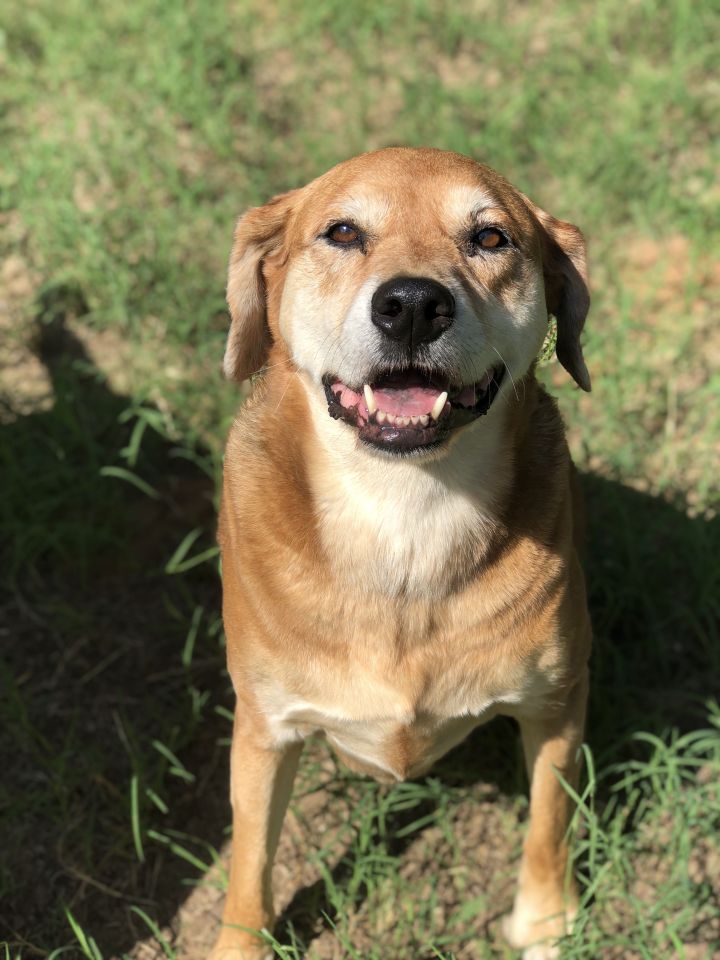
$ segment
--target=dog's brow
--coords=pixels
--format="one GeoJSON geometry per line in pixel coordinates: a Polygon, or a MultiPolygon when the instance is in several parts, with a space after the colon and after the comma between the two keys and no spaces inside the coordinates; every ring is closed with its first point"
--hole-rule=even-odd
{"type": "Polygon", "coordinates": [[[462,221],[478,217],[480,213],[489,210],[500,210],[498,203],[491,195],[480,187],[466,186],[453,186],[446,192],[445,208],[446,214],[451,220],[462,221]]]}
{"type": "Polygon", "coordinates": [[[496,204],[482,204],[475,207],[470,210],[468,215],[471,219],[476,220],[482,216],[496,214],[503,214],[506,212],[503,208],[496,204]]]}
{"type": "Polygon", "coordinates": [[[355,193],[338,199],[333,206],[333,217],[337,212],[337,219],[348,219],[360,225],[374,230],[382,228],[390,211],[390,203],[387,197],[365,193],[361,194],[355,193]]]}

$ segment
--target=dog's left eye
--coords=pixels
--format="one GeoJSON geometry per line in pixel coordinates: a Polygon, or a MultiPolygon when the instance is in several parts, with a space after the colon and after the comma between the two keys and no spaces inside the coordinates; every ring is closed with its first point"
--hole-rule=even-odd
{"type": "Polygon", "coordinates": [[[360,231],[353,224],[343,222],[331,226],[326,233],[326,237],[334,243],[344,245],[352,244],[360,239],[360,231]]]}
{"type": "Polygon", "coordinates": [[[479,248],[485,250],[495,250],[509,245],[511,240],[500,229],[493,227],[489,227],[480,230],[473,235],[471,239],[471,243],[474,248],[479,248]]]}

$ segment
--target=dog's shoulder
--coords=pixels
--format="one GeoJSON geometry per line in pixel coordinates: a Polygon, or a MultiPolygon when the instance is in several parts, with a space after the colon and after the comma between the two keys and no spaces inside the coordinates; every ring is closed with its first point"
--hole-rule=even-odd
{"type": "Polygon", "coordinates": [[[281,543],[288,547],[307,545],[313,534],[312,516],[309,510],[310,496],[306,465],[303,451],[309,426],[301,405],[293,393],[297,388],[292,375],[258,376],[251,394],[242,405],[230,429],[225,451],[223,493],[219,531],[221,543],[229,543],[229,529],[246,540],[251,538],[258,543],[281,543]]]}
{"type": "Polygon", "coordinates": [[[574,470],[567,440],[565,425],[556,401],[541,384],[535,382],[533,402],[528,406],[524,422],[517,433],[517,443],[514,455],[515,465],[513,488],[506,504],[505,523],[511,530],[533,532],[539,540],[546,542],[557,524],[558,517],[572,502],[571,481],[574,470]]]}

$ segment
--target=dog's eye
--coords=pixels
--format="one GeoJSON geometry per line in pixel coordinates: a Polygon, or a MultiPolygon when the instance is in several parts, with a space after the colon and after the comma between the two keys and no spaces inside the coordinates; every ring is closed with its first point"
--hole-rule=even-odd
{"type": "Polygon", "coordinates": [[[352,224],[343,222],[331,226],[326,233],[326,237],[333,242],[342,245],[348,245],[354,243],[360,239],[360,231],[352,224]]]}
{"type": "Polygon", "coordinates": [[[486,250],[493,250],[508,246],[510,242],[508,237],[500,230],[494,227],[489,227],[481,230],[474,234],[472,238],[472,246],[486,250]]]}

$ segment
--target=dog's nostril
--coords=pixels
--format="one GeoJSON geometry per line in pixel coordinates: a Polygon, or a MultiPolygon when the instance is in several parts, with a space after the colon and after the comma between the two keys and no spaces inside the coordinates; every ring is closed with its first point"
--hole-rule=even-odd
{"type": "Polygon", "coordinates": [[[400,314],[403,310],[403,306],[399,300],[395,299],[388,299],[384,305],[381,311],[386,316],[394,317],[400,314]]]}
{"type": "Polygon", "coordinates": [[[436,316],[448,317],[452,317],[454,313],[454,299],[453,301],[435,302],[431,304],[432,313],[436,316]]]}

